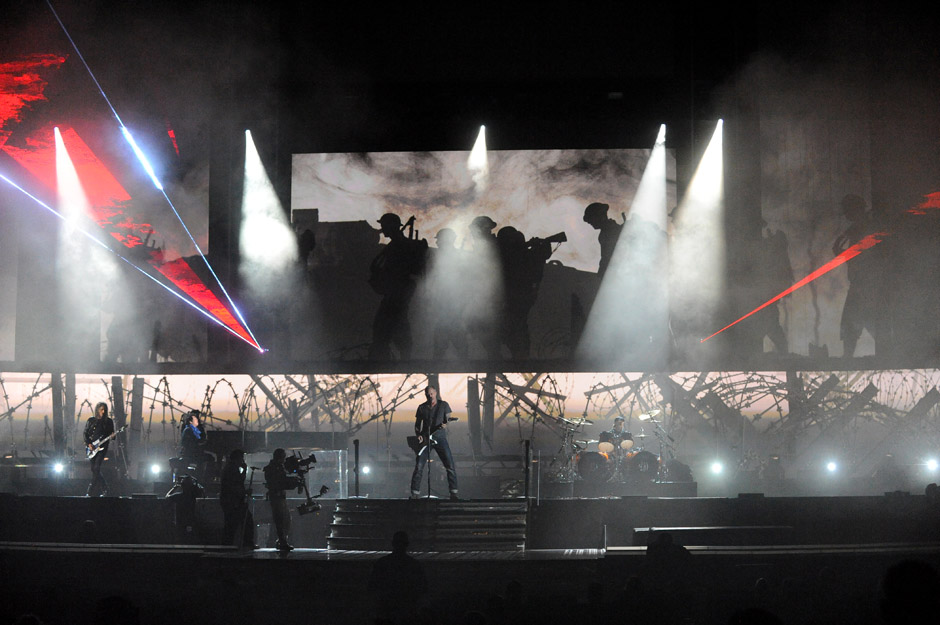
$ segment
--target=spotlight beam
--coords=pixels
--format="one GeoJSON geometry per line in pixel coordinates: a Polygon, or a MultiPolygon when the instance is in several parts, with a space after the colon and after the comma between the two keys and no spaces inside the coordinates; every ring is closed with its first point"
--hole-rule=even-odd
{"type": "Polygon", "coordinates": [[[472,171],[481,172],[486,170],[487,166],[487,156],[485,134],[485,126],[481,125],[475,142],[468,159],[468,166],[472,171]]]}
{"type": "Polygon", "coordinates": [[[705,342],[783,298],[836,268],[881,242],[890,235],[890,233],[880,232],[868,235],[793,285],[738,319],[700,341],[701,344],[705,342]]]}
{"type": "MultiPolygon", "coordinates": [[[[249,341],[229,327],[216,317],[168,286],[99,239],[92,233],[78,226],[77,231],[94,243],[113,254],[133,268],[204,316],[227,331],[234,336],[244,341],[255,348],[264,351],[258,344],[249,341]]],[[[29,192],[2,173],[0,173],[0,178],[8,184],[60,219],[66,221],[65,216],[29,192]]]]}
{"type": "Polygon", "coordinates": [[[130,132],[121,119],[65,25],[54,8],[50,0],[46,0],[47,5],[81,61],[112,113],[120,128],[123,135],[131,147],[135,155],[150,177],[156,188],[160,191],[204,262],[209,271],[216,281],[231,307],[259,351],[264,351],[251,331],[243,316],[227,291],[185,223],[157,177],[153,168],[134,140],[130,132]]]}

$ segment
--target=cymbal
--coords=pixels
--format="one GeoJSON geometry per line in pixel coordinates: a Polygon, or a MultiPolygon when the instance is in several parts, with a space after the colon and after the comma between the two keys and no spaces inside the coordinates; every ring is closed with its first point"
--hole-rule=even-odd
{"type": "Polygon", "coordinates": [[[558,417],[561,421],[567,424],[575,426],[586,425],[593,425],[593,422],[587,419],[583,418],[575,419],[571,419],[564,417],[558,417]]]}
{"type": "Polygon", "coordinates": [[[575,440],[574,443],[585,446],[600,442],[597,440],[575,440]]]}
{"type": "Polygon", "coordinates": [[[638,416],[638,420],[643,421],[653,421],[653,418],[661,414],[663,410],[659,409],[654,409],[638,416]]]}

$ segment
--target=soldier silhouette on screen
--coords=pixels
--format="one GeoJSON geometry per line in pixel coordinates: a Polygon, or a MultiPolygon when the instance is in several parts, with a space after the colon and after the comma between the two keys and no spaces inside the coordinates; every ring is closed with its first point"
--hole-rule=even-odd
{"type": "Polygon", "coordinates": [[[552,254],[551,244],[546,240],[536,239],[526,242],[524,235],[511,225],[500,229],[497,235],[497,243],[505,292],[503,312],[500,319],[501,323],[500,342],[508,348],[513,359],[524,359],[530,357],[530,336],[528,322],[528,316],[537,299],[539,287],[544,274],[545,263],[552,254]]]}
{"type": "Polygon", "coordinates": [[[598,268],[598,276],[603,277],[611,260],[622,230],[623,226],[608,217],[609,204],[595,202],[588,205],[584,211],[583,220],[598,231],[598,239],[601,255],[598,268]]]}
{"type": "MultiPolygon", "coordinates": [[[[863,329],[868,329],[877,346],[880,336],[881,317],[883,306],[881,288],[881,262],[880,251],[867,250],[846,263],[849,283],[841,319],[840,337],[843,343],[843,357],[853,357],[863,329]]],[[[841,212],[850,223],[849,227],[837,237],[832,247],[833,254],[837,256],[874,231],[874,223],[863,199],[856,194],[848,194],[841,201],[841,212]]]]}
{"type": "Polygon", "coordinates": [[[470,237],[475,251],[483,251],[480,249],[488,245],[496,246],[496,236],[492,231],[496,228],[497,223],[487,216],[478,216],[471,221],[469,228],[470,237]]]}
{"type": "Polygon", "coordinates": [[[458,358],[466,359],[468,355],[468,347],[466,310],[469,297],[474,297],[460,282],[460,276],[465,273],[466,265],[463,252],[455,247],[456,233],[451,228],[443,228],[436,235],[437,249],[433,250],[430,262],[433,292],[431,298],[429,314],[433,320],[433,354],[435,359],[445,358],[448,349],[452,345],[458,358]]]}
{"type": "Polygon", "coordinates": [[[424,270],[428,246],[426,241],[410,239],[404,235],[400,217],[388,212],[379,219],[382,234],[389,238],[389,242],[371,263],[369,285],[383,297],[373,321],[373,339],[368,358],[375,360],[388,360],[392,358],[392,345],[396,347],[401,360],[411,357],[412,337],[408,315],[411,302],[416,290],[417,278],[424,270]]]}

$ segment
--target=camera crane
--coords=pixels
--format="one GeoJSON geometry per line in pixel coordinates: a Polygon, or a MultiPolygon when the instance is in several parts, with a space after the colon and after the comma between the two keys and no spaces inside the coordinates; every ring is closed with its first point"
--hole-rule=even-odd
{"type": "Polygon", "coordinates": [[[298,512],[301,516],[321,509],[321,504],[314,500],[321,497],[330,490],[328,486],[322,484],[317,495],[312,496],[307,485],[306,475],[317,461],[315,456],[312,452],[308,457],[304,458],[296,451],[292,455],[286,458],[284,466],[287,471],[294,474],[298,482],[298,493],[302,491],[306,496],[306,501],[297,507],[298,512]]]}

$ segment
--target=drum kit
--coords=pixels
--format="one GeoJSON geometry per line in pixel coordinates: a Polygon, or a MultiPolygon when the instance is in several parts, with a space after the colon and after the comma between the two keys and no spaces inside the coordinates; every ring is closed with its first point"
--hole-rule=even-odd
{"type": "MultiPolygon", "coordinates": [[[[643,448],[647,434],[634,435],[629,432],[613,430],[602,432],[597,440],[574,440],[574,432],[583,425],[593,425],[586,419],[562,419],[566,427],[564,451],[566,461],[558,476],[559,481],[573,481],[578,479],[593,483],[616,482],[637,484],[656,481],[661,474],[660,460],[662,448],[658,454],[643,448]]],[[[666,435],[656,419],[662,412],[659,408],[640,415],[639,421],[655,425],[655,437],[659,439],[661,448],[666,439],[658,434],[666,435]]]]}

